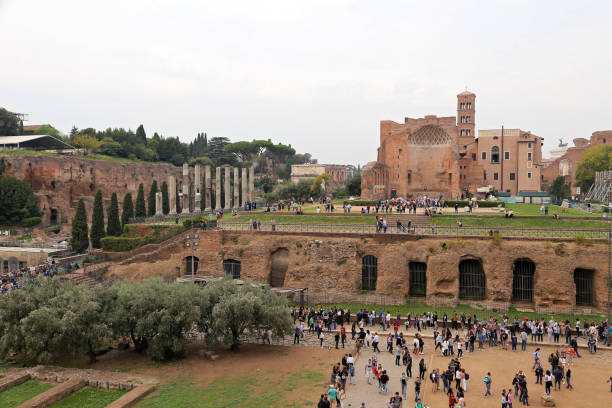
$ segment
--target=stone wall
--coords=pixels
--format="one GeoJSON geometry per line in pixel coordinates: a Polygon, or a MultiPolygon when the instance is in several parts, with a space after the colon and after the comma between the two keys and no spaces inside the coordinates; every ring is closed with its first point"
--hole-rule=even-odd
{"type": "MultiPolygon", "coordinates": [[[[535,263],[533,306],[564,309],[574,308],[576,289],[573,276],[575,268],[594,269],[594,295],[593,308],[604,309],[607,296],[607,251],[604,244],[596,243],[588,245],[571,242],[557,242],[521,240],[461,239],[451,238],[421,239],[384,235],[366,235],[358,237],[347,234],[311,234],[303,233],[204,231],[200,235],[200,244],[195,254],[199,261],[198,274],[222,276],[223,272],[223,261],[231,259],[241,262],[240,278],[269,282],[274,268],[276,284],[281,279],[283,287],[308,288],[309,297],[325,296],[330,302],[357,299],[366,294],[362,290],[362,259],[366,254],[377,257],[378,273],[376,290],[367,294],[386,297],[396,302],[405,301],[409,294],[409,265],[411,261],[426,263],[427,285],[427,301],[433,304],[458,301],[459,285],[459,263],[464,259],[480,259],[486,278],[486,299],[475,303],[511,303],[514,262],[518,259],[529,259],[535,263]],[[287,265],[283,282],[282,275],[282,265],[287,265]]],[[[170,281],[186,273],[186,258],[192,254],[179,239],[174,244],[157,251],[154,257],[141,261],[109,267],[106,277],[136,281],[150,277],[161,276],[170,281]]]]}

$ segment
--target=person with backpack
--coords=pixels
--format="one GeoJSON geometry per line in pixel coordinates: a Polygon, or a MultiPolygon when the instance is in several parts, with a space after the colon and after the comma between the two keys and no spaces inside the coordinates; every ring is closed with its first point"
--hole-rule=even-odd
{"type": "Polygon", "coordinates": [[[486,389],[484,396],[485,397],[490,396],[491,394],[490,389],[492,381],[491,374],[489,371],[485,377],[484,376],[484,381],[486,389]]]}

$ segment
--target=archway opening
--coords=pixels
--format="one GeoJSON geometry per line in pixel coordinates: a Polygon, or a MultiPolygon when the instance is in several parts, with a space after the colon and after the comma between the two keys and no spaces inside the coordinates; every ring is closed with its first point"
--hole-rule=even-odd
{"type": "Polygon", "coordinates": [[[271,256],[270,284],[273,287],[283,287],[289,262],[289,253],[288,249],[284,248],[280,248],[273,252],[271,256]]]}
{"type": "Polygon", "coordinates": [[[362,258],[362,290],[376,290],[377,276],[377,257],[371,255],[367,255],[362,258]]]}
{"type": "Polygon", "coordinates": [[[185,259],[186,264],[186,268],[187,274],[192,274],[192,267],[193,269],[193,273],[196,274],[198,270],[199,258],[197,257],[187,256],[185,259]]]}
{"type": "Polygon", "coordinates": [[[467,300],[484,300],[486,297],[486,278],[483,270],[481,261],[476,259],[465,259],[460,262],[459,267],[459,298],[467,300]]]}
{"type": "Polygon", "coordinates": [[[534,262],[529,259],[519,259],[514,262],[513,267],[512,302],[533,302],[535,265],[534,262]]]}
{"type": "Polygon", "coordinates": [[[223,261],[223,270],[225,276],[234,279],[240,279],[241,275],[241,262],[233,259],[227,259],[223,261]]]}
{"type": "Polygon", "coordinates": [[[574,270],[574,280],[576,288],[576,305],[586,305],[590,306],[594,304],[594,277],[595,271],[591,269],[578,268],[574,270]]]}
{"type": "Polygon", "coordinates": [[[409,292],[410,296],[417,297],[422,297],[426,296],[426,283],[427,285],[426,268],[427,268],[426,263],[422,262],[409,262],[409,292]]]}

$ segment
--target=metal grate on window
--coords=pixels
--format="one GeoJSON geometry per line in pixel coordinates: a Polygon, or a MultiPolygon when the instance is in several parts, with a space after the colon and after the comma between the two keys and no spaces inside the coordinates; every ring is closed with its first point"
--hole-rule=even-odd
{"type": "Polygon", "coordinates": [[[420,262],[409,262],[409,292],[410,296],[419,297],[426,296],[426,286],[427,282],[426,273],[426,263],[420,262]]]}
{"type": "Polygon", "coordinates": [[[534,283],[535,265],[531,260],[525,259],[515,260],[513,267],[512,301],[521,302],[533,302],[534,283]]]}
{"type": "Polygon", "coordinates": [[[468,259],[460,262],[459,267],[459,298],[469,300],[484,300],[486,297],[486,278],[480,261],[475,259],[468,259]]]}
{"type": "Polygon", "coordinates": [[[377,258],[372,255],[365,255],[362,260],[362,290],[376,290],[377,274],[377,258]]]}

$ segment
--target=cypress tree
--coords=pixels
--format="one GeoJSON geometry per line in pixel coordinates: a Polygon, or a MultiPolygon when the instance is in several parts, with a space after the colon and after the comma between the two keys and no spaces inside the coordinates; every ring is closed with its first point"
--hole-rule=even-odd
{"type": "Polygon", "coordinates": [[[148,197],[147,207],[148,211],[147,215],[150,216],[154,216],[156,211],[156,205],[155,198],[156,194],[158,191],[157,181],[155,179],[152,183],[150,191],[148,197]]]}
{"type": "Polygon", "coordinates": [[[128,192],[128,193],[125,194],[123,201],[121,221],[122,229],[128,223],[129,219],[134,217],[134,207],[132,199],[132,194],[128,192]]]}
{"type": "Polygon", "coordinates": [[[181,199],[179,195],[179,193],[178,182],[176,185],[176,190],[175,194],[176,200],[176,210],[179,215],[182,211],[181,203],[181,199]]]}
{"type": "Polygon", "coordinates": [[[98,190],[95,196],[92,217],[92,223],[90,235],[91,243],[93,248],[100,248],[101,246],[100,240],[105,236],[104,213],[103,202],[101,190],[98,190]]]}
{"type": "Polygon", "coordinates": [[[161,186],[162,198],[162,208],[163,214],[168,214],[170,210],[169,205],[169,201],[168,186],[166,182],[164,181],[161,186]]]}
{"type": "Polygon", "coordinates": [[[113,191],[111,198],[110,210],[109,211],[107,229],[107,236],[117,236],[121,235],[122,231],[119,215],[118,203],[117,194],[113,191]]]}
{"type": "Polygon", "coordinates": [[[76,213],[72,221],[72,234],[70,242],[74,251],[78,253],[82,252],[89,247],[88,230],[87,217],[86,213],[85,206],[83,199],[79,199],[76,213]]]}
{"type": "Polygon", "coordinates": [[[142,217],[146,217],[146,210],[143,184],[141,183],[138,188],[138,191],[136,201],[135,216],[138,218],[142,217]]]}

